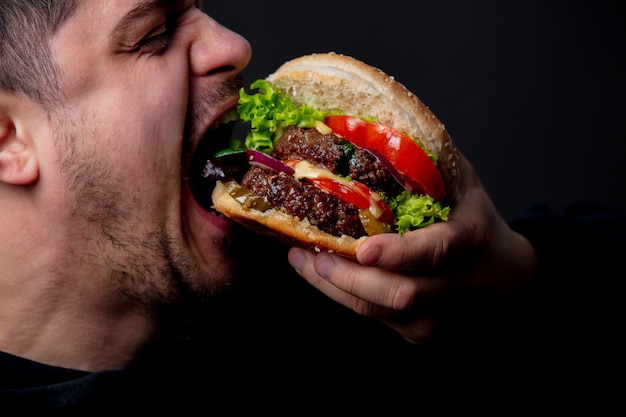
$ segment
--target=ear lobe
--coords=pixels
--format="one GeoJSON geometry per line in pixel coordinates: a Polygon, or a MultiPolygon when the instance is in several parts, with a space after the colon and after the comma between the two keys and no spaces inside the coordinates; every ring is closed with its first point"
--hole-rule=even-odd
{"type": "Polygon", "coordinates": [[[36,181],[39,176],[39,171],[38,162],[33,151],[31,142],[24,140],[18,136],[14,124],[10,119],[0,116],[0,182],[3,182],[15,185],[27,185],[36,181]]]}

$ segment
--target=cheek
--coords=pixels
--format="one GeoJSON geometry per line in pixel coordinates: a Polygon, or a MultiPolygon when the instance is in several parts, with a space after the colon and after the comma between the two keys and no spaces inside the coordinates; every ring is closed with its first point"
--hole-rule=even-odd
{"type": "MultiPolygon", "coordinates": [[[[142,195],[150,194],[150,198],[155,199],[157,204],[163,204],[165,199],[172,197],[172,193],[180,187],[180,174],[182,137],[184,128],[184,112],[170,101],[160,100],[159,95],[154,92],[128,92],[117,94],[113,91],[99,97],[97,110],[94,110],[95,126],[94,155],[100,155],[107,160],[111,170],[111,176],[124,186],[129,194],[143,200],[142,195]]],[[[91,126],[92,122],[87,121],[87,126],[91,126]]]]}
{"type": "Polygon", "coordinates": [[[144,200],[143,195],[148,194],[161,205],[166,197],[174,198],[173,194],[180,186],[182,145],[188,94],[187,72],[179,64],[173,65],[169,60],[149,61],[120,62],[116,68],[111,65],[94,72],[88,86],[71,96],[72,102],[70,107],[80,114],[75,118],[84,134],[86,156],[92,154],[95,159],[105,159],[110,171],[111,179],[122,185],[131,196],[144,200]]]}
{"type": "Polygon", "coordinates": [[[180,148],[185,124],[186,99],[180,88],[166,88],[162,83],[146,82],[151,87],[122,89],[122,91],[111,91],[104,96],[100,102],[103,112],[104,122],[111,130],[111,138],[124,146],[129,146],[144,155],[149,154],[162,155],[170,149],[180,148]]]}

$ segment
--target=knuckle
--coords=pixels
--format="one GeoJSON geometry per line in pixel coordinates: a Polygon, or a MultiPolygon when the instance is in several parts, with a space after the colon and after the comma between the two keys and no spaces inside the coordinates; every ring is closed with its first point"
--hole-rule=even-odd
{"type": "Polygon", "coordinates": [[[413,280],[403,280],[398,285],[391,289],[389,294],[390,306],[393,310],[400,311],[411,309],[419,293],[419,288],[413,280]]]}

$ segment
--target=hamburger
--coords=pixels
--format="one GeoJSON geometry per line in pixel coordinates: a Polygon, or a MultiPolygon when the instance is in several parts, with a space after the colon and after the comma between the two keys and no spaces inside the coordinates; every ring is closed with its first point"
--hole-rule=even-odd
{"type": "Polygon", "coordinates": [[[241,89],[237,118],[250,127],[244,140],[233,140],[230,148],[222,150],[206,162],[202,176],[217,181],[211,196],[213,209],[253,230],[273,237],[287,244],[354,256],[359,244],[368,236],[379,233],[405,233],[447,219],[451,208],[451,198],[459,179],[458,154],[449,134],[434,114],[406,87],[381,70],[349,56],[331,52],[302,56],[284,63],[273,73],[252,83],[249,90],[241,89]]]}

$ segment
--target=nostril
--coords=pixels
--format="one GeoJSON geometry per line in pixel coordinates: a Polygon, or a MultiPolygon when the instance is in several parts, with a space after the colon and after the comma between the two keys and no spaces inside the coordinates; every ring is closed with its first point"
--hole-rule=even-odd
{"type": "Polygon", "coordinates": [[[233,66],[223,66],[211,70],[206,73],[207,76],[213,75],[215,74],[231,72],[235,71],[237,69],[233,66]]]}

